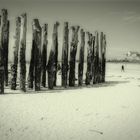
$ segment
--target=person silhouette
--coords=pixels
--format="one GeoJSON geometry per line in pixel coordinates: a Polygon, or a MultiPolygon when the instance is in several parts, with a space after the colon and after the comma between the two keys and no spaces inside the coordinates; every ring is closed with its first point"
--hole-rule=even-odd
{"type": "Polygon", "coordinates": [[[122,71],[124,72],[124,65],[122,65],[121,70],[122,71]]]}

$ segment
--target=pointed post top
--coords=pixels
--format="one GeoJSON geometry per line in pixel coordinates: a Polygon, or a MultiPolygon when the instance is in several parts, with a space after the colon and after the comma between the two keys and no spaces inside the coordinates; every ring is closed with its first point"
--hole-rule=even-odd
{"type": "Polygon", "coordinates": [[[39,32],[40,32],[41,28],[39,22],[39,20],[37,19],[33,19],[32,24],[33,29],[39,32]]]}
{"type": "Polygon", "coordinates": [[[7,9],[2,9],[1,11],[2,15],[3,15],[7,16],[8,14],[8,13],[7,9]]]}
{"type": "Polygon", "coordinates": [[[78,32],[80,28],[80,26],[76,25],[78,26],[71,26],[72,31],[74,32],[78,32]]]}
{"type": "Polygon", "coordinates": [[[26,18],[27,14],[26,13],[22,13],[21,16],[21,18],[26,18]]]}

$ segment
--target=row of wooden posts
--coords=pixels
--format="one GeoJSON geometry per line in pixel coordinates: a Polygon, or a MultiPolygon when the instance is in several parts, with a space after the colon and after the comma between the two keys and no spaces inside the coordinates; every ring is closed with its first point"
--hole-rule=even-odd
{"type": "MultiPolygon", "coordinates": [[[[48,42],[47,38],[48,34],[48,24],[44,24],[42,28],[41,27],[38,19],[33,19],[32,26],[32,42],[31,57],[27,82],[28,88],[35,88],[36,92],[40,90],[41,86],[46,87],[46,72],[48,72],[48,88],[53,89],[56,85],[57,76],[58,56],[58,32],[59,22],[54,23],[52,38],[52,44],[49,56],[48,63],[47,62],[47,54],[48,42]]],[[[85,42],[85,36],[86,34],[88,39],[87,46],[87,66],[85,83],[86,85],[100,83],[105,81],[106,52],[106,36],[102,31],[101,33],[95,32],[94,35],[90,32],[86,32],[81,28],[80,33],[81,39],[78,66],[78,85],[82,87],[83,81],[84,58],[85,42]]],[[[20,73],[20,88],[22,91],[26,91],[26,44],[27,22],[27,17],[26,12],[19,17],[16,18],[16,26],[14,40],[14,54],[13,61],[11,67],[11,73],[10,86],[12,90],[16,90],[17,84],[17,75],[18,63],[19,61],[20,73]]],[[[62,86],[67,87],[68,85],[72,87],[75,86],[75,75],[76,57],[78,42],[79,42],[78,38],[78,34],[80,27],[78,26],[73,26],[70,29],[68,22],[65,22],[64,25],[63,34],[62,57],[62,63],[61,68],[62,74],[62,86]],[[69,30],[72,29],[72,37],[70,47],[70,54],[69,53],[69,30]],[[70,60],[68,62],[68,54],[70,56],[70,60]]],[[[9,33],[9,27],[8,13],[6,9],[2,9],[0,27],[0,93],[4,93],[4,86],[8,86],[8,55],[9,33]]]]}

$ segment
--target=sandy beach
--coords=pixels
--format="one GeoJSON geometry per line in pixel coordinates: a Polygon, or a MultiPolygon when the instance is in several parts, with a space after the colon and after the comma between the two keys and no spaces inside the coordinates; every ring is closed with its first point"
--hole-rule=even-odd
{"type": "Polygon", "coordinates": [[[140,140],[140,132],[139,134],[140,126],[139,124],[140,120],[140,77],[140,65],[136,64],[125,64],[126,72],[121,72],[120,68],[121,64],[115,64],[111,63],[107,65],[107,70],[106,83],[92,86],[84,87],[81,88],[77,87],[74,89],[68,89],[64,90],[57,87],[57,89],[51,91],[46,89],[42,89],[39,93],[31,91],[29,91],[26,93],[22,93],[18,90],[13,92],[7,88],[6,90],[6,94],[0,96],[0,140],[67,140],[140,140]]]}

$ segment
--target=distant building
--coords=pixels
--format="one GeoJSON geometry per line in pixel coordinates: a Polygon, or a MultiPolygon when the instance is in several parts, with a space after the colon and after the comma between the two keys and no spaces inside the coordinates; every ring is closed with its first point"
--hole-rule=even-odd
{"type": "Polygon", "coordinates": [[[126,55],[127,59],[131,61],[134,60],[132,61],[136,60],[140,60],[140,53],[139,52],[135,52],[129,51],[126,55]]]}

